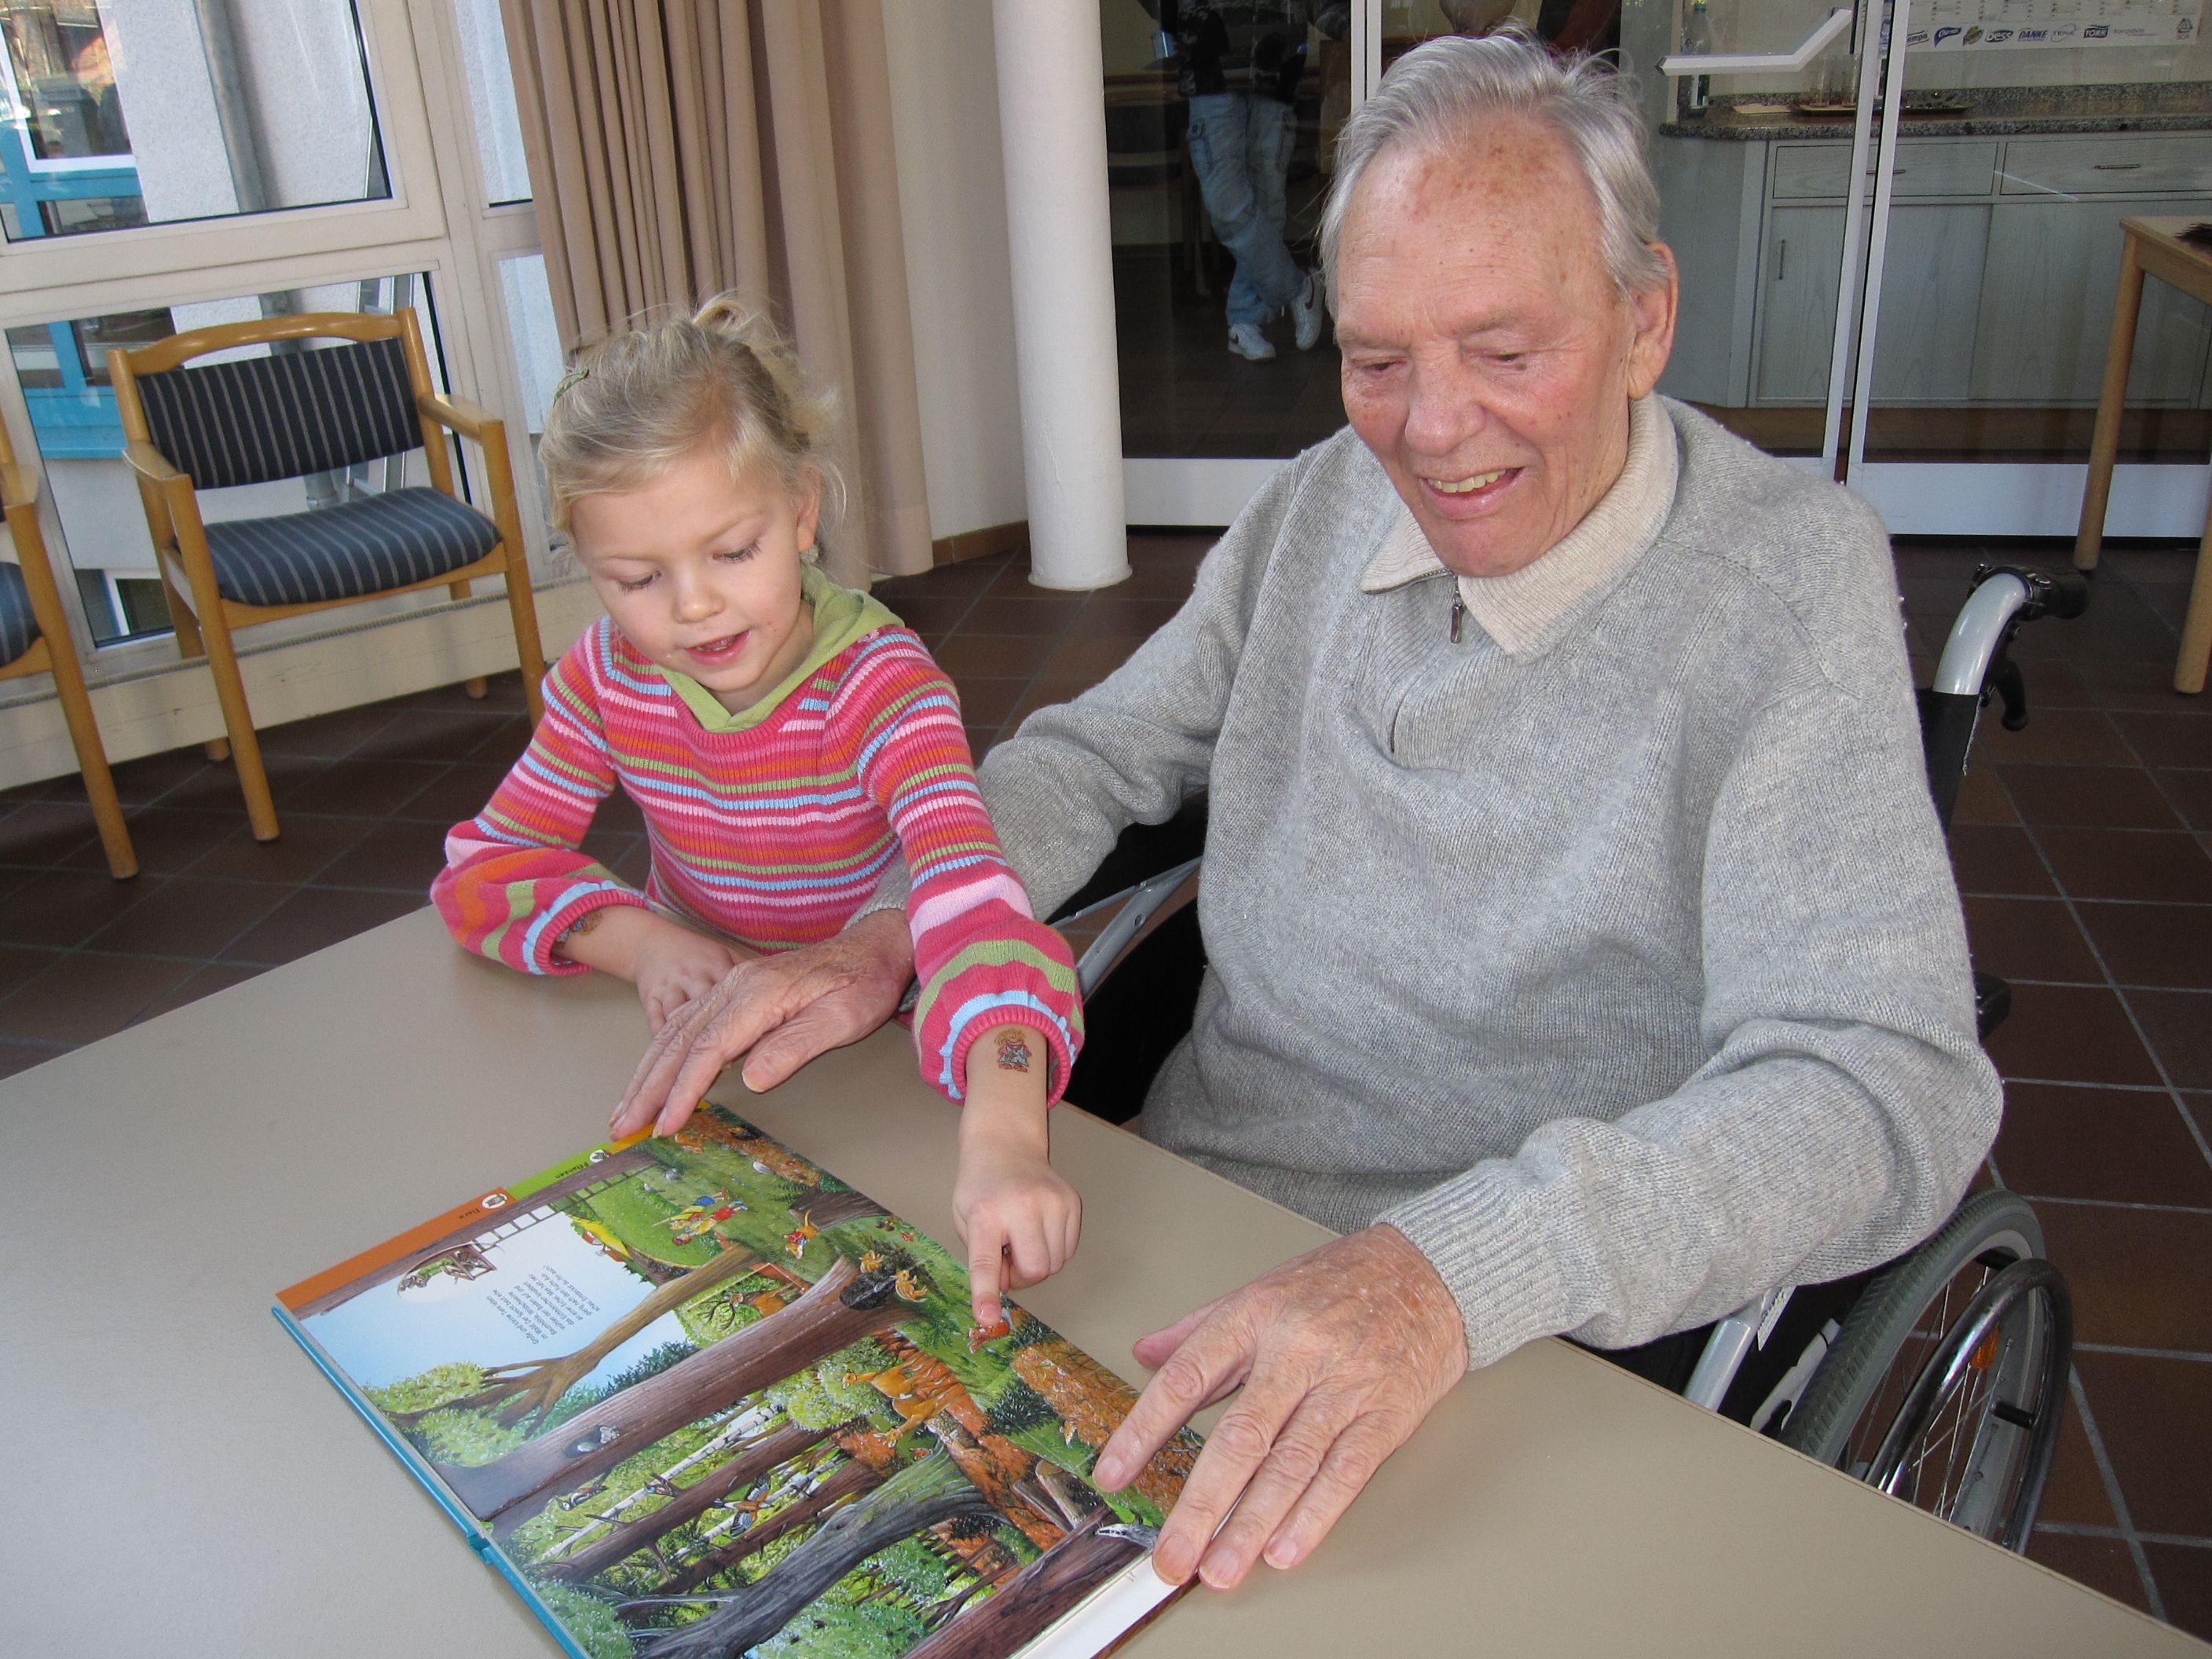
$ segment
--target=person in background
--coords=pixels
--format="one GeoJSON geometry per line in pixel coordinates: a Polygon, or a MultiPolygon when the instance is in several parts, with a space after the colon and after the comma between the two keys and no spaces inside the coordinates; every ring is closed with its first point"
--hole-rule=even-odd
{"type": "Polygon", "coordinates": [[[1297,349],[1312,349],[1323,331],[1324,301],[1317,273],[1302,267],[1285,243],[1288,174],[1297,133],[1293,101],[1304,66],[1309,25],[1339,40],[1347,33],[1349,10],[1345,0],[1140,0],[1173,50],[1180,94],[1188,101],[1189,148],[1201,195],[1216,234],[1235,258],[1235,272],[1227,296],[1228,349],[1248,361],[1267,361],[1277,354],[1262,325],[1288,310],[1297,349]]]}
{"type": "MultiPolygon", "coordinates": [[[[1080,1202],[1048,1161],[1047,1107],[1064,1087],[1082,1036],[1079,991],[1066,941],[1035,921],[1021,884],[1003,860],[975,777],[955,690],[917,637],[868,595],[835,586],[811,561],[836,472],[825,452],[828,415],[772,326],[727,295],[697,312],[617,336],[587,352],[553,399],[541,451],[554,511],[607,611],[547,675],[544,716],[526,750],[478,816],[453,828],[432,896],[459,944],[522,971],[559,975],[595,968],[634,982],[653,1031],[741,964],[730,941],[769,954],[833,941],[900,854],[915,878],[905,919],[920,980],[913,1026],[925,1080],[963,1106],[954,1211],[967,1244],[978,1324],[998,1322],[1000,1294],[1058,1272],[1077,1244],[1080,1202]],[[641,893],[580,849],[597,808],[619,782],[645,817],[651,872],[641,893]]],[[[692,1106],[616,1112],[612,1133],[676,1131],[692,1106]]]]}

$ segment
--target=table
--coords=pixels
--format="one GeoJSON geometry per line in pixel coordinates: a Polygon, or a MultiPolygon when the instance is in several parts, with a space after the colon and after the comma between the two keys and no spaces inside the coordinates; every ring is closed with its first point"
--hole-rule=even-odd
{"type": "MultiPolygon", "coordinates": [[[[2074,562],[2079,570],[2093,570],[2098,562],[2145,275],[2154,275],[2199,301],[2212,304],[2212,254],[2180,240],[2180,233],[2201,220],[2193,216],[2129,218],[2123,221],[2124,249],[2105,374],[2097,411],[2074,562]]],[[[2203,692],[2212,653],[2212,512],[2209,512],[2206,529],[2200,546],[2173,682],[2176,690],[2191,694],[2203,692]]]]}
{"type": "MultiPolygon", "coordinates": [[[[643,1024],[629,988],[599,977],[536,982],[456,951],[426,910],[0,1084],[9,1152],[0,1170],[0,1396],[9,1440],[0,1550],[0,1652],[27,1656],[93,1650],[184,1655],[552,1655],[554,1644],[268,1316],[273,1291],[477,1193],[594,1142],[640,1048],[643,1024]]],[[[1687,1654],[2207,1655],[2207,1647],[1698,1410],[1562,1342],[1541,1342],[1462,1383],[1306,1566],[1184,1600],[1122,1650],[1133,1659],[1414,1652],[1687,1654]]],[[[1024,1300],[1109,1364],[1139,1334],[1326,1237],[1317,1226],[1073,1109],[1055,1119],[1055,1160],[1086,1196],[1085,1238],[1071,1269],[1024,1300]]],[[[949,1237],[952,1109],[921,1085],[906,1036],[894,1028],[825,1060],[765,1097],[725,1079],[722,1098],[923,1227],[949,1237]]]]}

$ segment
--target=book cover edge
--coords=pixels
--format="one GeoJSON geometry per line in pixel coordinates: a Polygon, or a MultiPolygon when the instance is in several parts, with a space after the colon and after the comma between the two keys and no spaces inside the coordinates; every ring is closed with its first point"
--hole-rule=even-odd
{"type": "Polygon", "coordinates": [[[591,1659],[572,1638],[518,1567],[503,1553],[422,1461],[418,1453],[392,1430],[382,1416],[281,1304],[271,1308],[272,1315],[364,1420],[384,1445],[397,1455],[403,1464],[458,1528],[471,1551],[510,1583],[531,1611],[572,1659],[591,1659]]]}

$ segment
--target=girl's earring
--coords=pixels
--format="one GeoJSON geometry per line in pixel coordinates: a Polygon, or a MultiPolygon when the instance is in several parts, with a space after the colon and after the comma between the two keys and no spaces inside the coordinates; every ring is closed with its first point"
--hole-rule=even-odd
{"type": "Polygon", "coordinates": [[[811,564],[818,563],[820,556],[820,549],[817,541],[799,550],[799,556],[803,562],[811,564]]]}

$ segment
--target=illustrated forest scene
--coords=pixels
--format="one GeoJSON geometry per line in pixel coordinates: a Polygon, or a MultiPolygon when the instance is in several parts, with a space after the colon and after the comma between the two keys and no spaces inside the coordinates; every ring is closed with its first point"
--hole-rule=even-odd
{"type": "Polygon", "coordinates": [[[574,1642],[594,1658],[978,1659],[1014,1653],[1147,1551],[1200,1447],[1186,1431],[1126,1491],[1102,1493],[1088,1480],[1096,1455],[1136,1398],[1132,1388],[1011,1302],[999,1327],[975,1328],[963,1266],[935,1242],[725,1110],[704,1107],[678,1134],[611,1151],[444,1237],[290,1308],[299,1322],[488,1529],[574,1642]]]}

